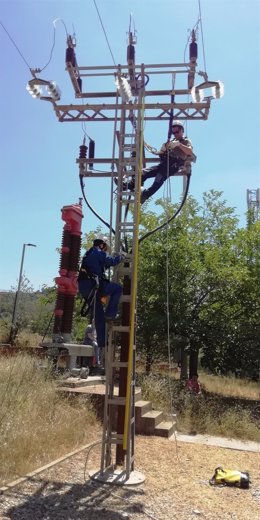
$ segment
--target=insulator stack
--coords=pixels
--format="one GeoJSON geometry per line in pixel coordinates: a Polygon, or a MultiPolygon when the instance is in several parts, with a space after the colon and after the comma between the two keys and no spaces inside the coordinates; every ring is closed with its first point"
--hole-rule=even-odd
{"type": "Polygon", "coordinates": [[[63,269],[68,270],[69,266],[69,262],[71,246],[71,236],[68,230],[64,228],[63,235],[61,251],[60,268],[61,269],[63,269]]]}
{"type": "Polygon", "coordinates": [[[62,323],[62,319],[64,306],[64,294],[58,292],[56,299],[56,302],[54,314],[55,318],[54,320],[53,333],[56,334],[61,334],[62,323]]]}
{"type": "Polygon", "coordinates": [[[190,61],[191,63],[195,63],[197,60],[198,55],[197,50],[197,43],[192,41],[190,44],[189,49],[189,53],[190,61]]]}
{"type": "Polygon", "coordinates": [[[68,47],[66,50],[66,56],[65,60],[67,65],[70,64],[74,67],[75,67],[75,63],[76,59],[75,54],[73,47],[68,47]]]}
{"type": "Polygon", "coordinates": [[[81,237],[72,234],[71,239],[71,252],[69,262],[69,270],[72,271],[78,271],[80,256],[81,241],[81,237]]]}
{"type": "MultiPolygon", "coordinates": [[[[89,159],[93,159],[95,156],[95,141],[91,139],[89,142],[89,159]]],[[[89,168],[93,168],[93,163],[89,163],[89,168]]]]}
{"type": "Polygon", "coordinates": [[[87,151],[88,149],[86,145],[81,145],[79,148],[80,152],[79,150],[79,159],[85,159],[87,156],[87,151]]]}
{"type": "Polygon", "coordinates": [[[82,92],[82,79],[79,77],[76,78],[76,79],[80,92],[82,92]]]}
{"type": "Polygon", "coordinates": [[[196,41],[196,35],[194,30],[193,28],[191,35],[191,41],[189,47],[189,54],[190,62],[192,63],[196,63],[198,55],[198,47],[196,41]]]}
{"type": "Polygon", "coordinates": [[[62,218],[65,222],[63,233],[61,252],[59,276],[55,280],[57,287],[57,294],[55,312],[55,321],[53,331],[54,334],[62,336],[71,333],[74,304],[74,300],[78,290],[77,277],[81,243],[81,225],[83,216],[81,203],[76,205],[66,206],[62,208],[62,218]]]}
{"type": "Polygon", "coordinates": [[[131,60],[132,61],[134,62],[135,58],[135,49],[134,45],[130,45],[132,44],[128,45],[127,50],[127,61],[131,60]]]}
{"type": "Polygon", "coordinates": [[[192,89],[194,85],[195,77],[195,69],[197,61],[198,53],[198,47],[196,41],[196,35],[194,30],[192,30],[191,37],[191,41],[189,47],[189,51],[190,69],[191,69],[188,75],[188,89],[192,89]]]}
{"type": "Polygon", "coordinates": [[[62,321],[62,333],[65,334],[70,334],[72,329],[73,316],[74,306],[74,301],[75,297],[71,295],[67,295],[64,304],[64,313],[62,321]]]}

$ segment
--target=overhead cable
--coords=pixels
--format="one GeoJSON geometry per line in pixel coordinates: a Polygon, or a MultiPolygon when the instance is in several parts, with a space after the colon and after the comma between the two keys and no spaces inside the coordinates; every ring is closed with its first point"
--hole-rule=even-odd
{"type": "Polygon", "coordinates": [[[26,65],[29,69],[31,72],[31,68],[29,64],[25,58],[15,42],[11,36],[2,22],[0,20],[0,23],[2,27],[8,36],[10,40],[13,44],[16,49],[26,65]]]}
{"type": "Polygon", "coordinates": [[[203,30],[202,20],[201,11],[201,5],[200,0],[198,0],[199,10],[199,17],[201,28],[202,46],[203,50],[203,54],[204,68],[206,74],[207,72],[206,64],[205,51],[204,41],[203,30]]]}
{"type": "Polygon", "coordinates": [[[156,232],[162,229],[169,223],[177,217],[185,203],[187,198],[189,187],[191,174],[187,174],[187,181],[184,195],[181,203],[179,207],[173,215],[159,226],[141,236],[139,240],[139,244],[140,243],[147,238],[156,232]]]}
{"type": "Polygon", "coordinates": [[[98,16],[104,33],[107,43],[112,59],[115,66],[115,67],[117,66],[115,61],[114,56],[112,52],[111,47],[109,43],[108,39],[101,16],[95,0],[93,0],[93,2],[97,11],[98,16]]]}
{"type": "Polygon", "coordinates": [[[114,235],[115,235],[115,231],[114,229],[110,227],[109,223],[104,220],[94,209],[90,204],[85,194],[84,187],[83,179],[82,175],[79,175],[81,188],[82,194],[85,201],[88,207],[95,216],[110,230],[111,230],[114,235]]]}

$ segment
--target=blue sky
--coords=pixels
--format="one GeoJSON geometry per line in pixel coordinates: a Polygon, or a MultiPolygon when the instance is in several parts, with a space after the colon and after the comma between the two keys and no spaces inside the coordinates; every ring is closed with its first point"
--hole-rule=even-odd
{"type": "MultiPolygon", "coordinates": [[[[1,116],[0,120],[1,142],[1,181],[0,228],[1,249],[0,272],[0,289],[9,289],[18,280],[23,243],[35,243],[37,248],[26,248],[24,272],[36,290],[44,284],[52,285],[54,277],[58,275],[59,257],[55,249],[60,246],[63,224],[60,217],[60,209],[65,205],[76,203],[81,195],[76,160],[83,137],[82,125],[78,123],[59,123],[49,103],[31,98],[25,88],[31,76],[29,69],[0,25],[1,43],[1,116]]],[[[227,203],[236,209],[241,225],[245,224],[246,190],[259,188],[259,165],[260,107],[258,91],[260,83],[259,70],[260,40],[259,34],[260,0],[201,0],[201,9],[207,73],[210,80],[223,80],[225,87],[225,96],[220,100],[213,101],[208,121],[193,121],[188,124],[188,133],[198,158],[193,170],[190,193],[200,201],[203,192],[212,189],[223,191],[227,203]]],[[[30,66],[42,68],[48,61],[53,41],[53,21],[58,18],[63,20],[70,35],[75,28],[77,40],[76,54],[79,65],[113,65],[112,59],[100,23],[93,0],[0,0],[1,20],[30,66]]],[[[198,20],[199,8],[198,0],[96,0],[116,63],[126,63],[126,34],[132,12],[137,32],[136,63],[172,63],[183,62],[188,33],[198,20]]],[[[44,79],[56,80],[62,91],[61,103],[68,104],[75,102],[71,84],[65,68],[66,33],[63,23],[56,21],[56,42],[51,62],[40,76],[44,79]]],[[[107,181],[91,179],[85,183],[89,198],[96,209],[107,218],[109,214],[110,187],[107,181]]],[[[106,123],[87,123],[86,132],[96,141],[96,156],[101,157],[111,153],[113,127],[106,123]]],[[[161,122],[146,122],[145,139],[157,149],[166,139],[168,126],[161,122]]],[[[99,223],[84,205],[83,231],[87,232],[97,227],[99,223]]],[[[198,70],[204,70],[201,34],[199,35],[198,70]]],[[[173,203],[180,198],[180,185],[172,183],[173,203]]],[[[198,77],[196,82],[201,83],[202,79],[198,77]]],[[[152,201],[148,208],[154,208],[152,201]]]]}

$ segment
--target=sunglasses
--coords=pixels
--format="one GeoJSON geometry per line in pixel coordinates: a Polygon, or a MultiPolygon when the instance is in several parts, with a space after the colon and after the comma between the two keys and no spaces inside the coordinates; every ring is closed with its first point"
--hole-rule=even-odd
{"type": "Polygon", "coordinates": [[[180,129],[178,130],[172,131],[173,135],[178,134],[182,131],[180,129]]]}

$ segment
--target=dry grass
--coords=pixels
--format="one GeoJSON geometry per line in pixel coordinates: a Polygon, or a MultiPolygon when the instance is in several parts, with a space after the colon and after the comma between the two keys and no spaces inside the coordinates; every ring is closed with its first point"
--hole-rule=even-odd
{"type": "Polygon", "coordinates": [[[178,431],[187,433],[194,432],[219,436],[227,436],[233,438],[242,439],[260,442],[259,413],[255,413],[256,406],[247,407],[245,402],[241,402],[236,398],[226,400],[226,397],[216,395],[203,393],[200,396],[192,395],[187,391],[184,384],[166,376],[155,375],[143,376],[138,376],[138,384],[142,390],[143,399],[152,401],[154,408],[163,411],[167,414],[177,413],[177,427],[178,431]]]}
{"type": "Polygon", "coordinates": [[[242,398],[256,400],[260,400],[260,382],[253,382],[248,380],[240,379],[234,377],[220,376],[216,376],[201,372],[200,375],[200,381],[207,391],[215,394],[228,396],[238,398],[242,398]]]}
{"type": "Polygon", "coordinates": [[[30,356],[21,354],[14,357],[0,359],[0,479],[1,483],[23,474],[40,465],[60,456],[82,444],[90,442],[95,438],[96,426],[95,414],[85,400],[75,402],[57,394],[55,384],[48,369],[41,370],[37,367],[38,361],[30,356]]]}

